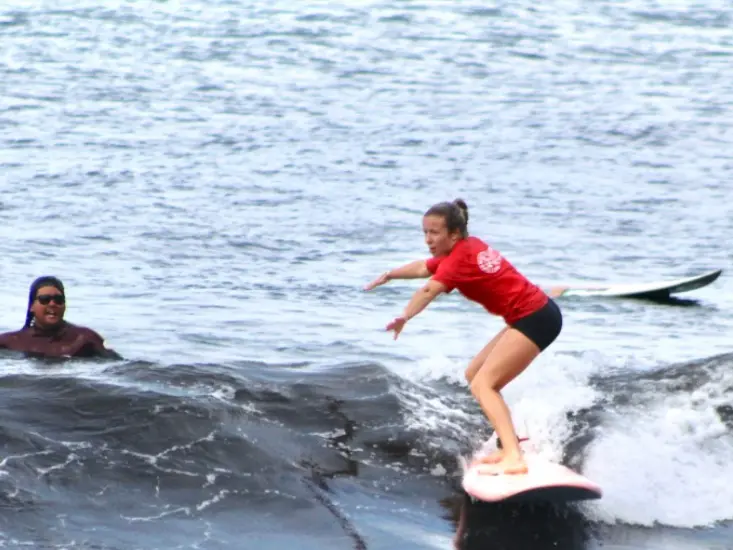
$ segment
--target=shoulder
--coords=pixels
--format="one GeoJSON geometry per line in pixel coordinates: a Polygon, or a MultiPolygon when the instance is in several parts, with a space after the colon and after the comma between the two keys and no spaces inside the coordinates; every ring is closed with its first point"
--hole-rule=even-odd
{"type": "Polygon", "coordinates": [[[457,263],[465,263],[466,261],[473,263],[477,254],[490,248],[486,243],[477,237],[470,236],[458,242],[453,248],[449,256],[451,261],[457,263]]]}
{"type": "Polygon", "coordinates": [[[464,249],[470,252],[477,252],[485,250],[491,247],[486,242],[478,237],[473,236],[468,236],[464,241],[464,249]]]}
{"type": "Polygon", "coordinates": [[[15,339],[24,331],[22,330],[18,331],[14,331],[2,333],[0,333],[0,345],[2,345],[15,339]]]}
{"type": "Polygon", "coordinates": [[[0,334],[0,348],[5,349],[21,349],[28,345],[28,344],[31,339],[29,336],[31,330],[27,328],[20,329],[22,330],[8,332],[0,334]]]}

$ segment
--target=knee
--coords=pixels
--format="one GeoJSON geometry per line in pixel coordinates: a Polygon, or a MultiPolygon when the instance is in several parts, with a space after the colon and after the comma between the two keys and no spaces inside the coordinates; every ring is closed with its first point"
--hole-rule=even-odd
{"type": "Polygon", "coordinates": [[[488,373],[479,371],[469,380],[468,380],[471,392],[475,396],[483,390],[490,389],[495,391],[499,391],[499,385],[497,380],[488,373]]]}
{"type": "Polygon", "coordinates": [[[470,390],[472,395],[475,397],[477,396],[478,385],[476,382],[476,378],[475,376],[468,380],[470,390]]]}

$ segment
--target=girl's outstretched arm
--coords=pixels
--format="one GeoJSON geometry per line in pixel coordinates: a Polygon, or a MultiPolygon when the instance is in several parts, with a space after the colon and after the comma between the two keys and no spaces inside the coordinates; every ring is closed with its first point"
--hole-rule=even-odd
{"type": "Polygon", "coordinates": [[[445,292],[446,288],[443,284],[431,278],[429,282],[416,291],[404,311],[403,315],[395,319],[386,326],[387,330],[394,332],[394,339],[397,339],[407,321],[421,312],[439,294],[445,292]]]}
{"type": "Polygon", "coordinates": [[[427,268],[425,260],[417,260],[407,264],[384,273],[372,282],[365,286],[365,290],[371,290],[388,282],[393,279],[412,279],[429,277],[431,274],[427,268]]]}

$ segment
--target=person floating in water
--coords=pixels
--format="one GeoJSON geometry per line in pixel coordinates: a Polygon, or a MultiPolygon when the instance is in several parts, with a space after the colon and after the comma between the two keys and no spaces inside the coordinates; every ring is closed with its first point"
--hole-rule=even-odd
{"type": "Polygon", "coordinates": [[[31,283],[25,323],[22,330],[0,334],[0,347],[25,353],[29,355],[47,357],[120,357],[114,351],[106,348],[103,339],[97,332],[85,327],[74,325],[64,320],[66,305],[64,286],[58,278],[51,276],[42,276],[31,283]]]}
{"type": "Polygon", "coordinates": [[[439,203],[428,209],[423,218],[425,241],[432,255],[429,260],[417,260],[383,274],[364,288],[369,290],[395,279],[431,278],[423,287],[416,291],[401,316],[394,319],[386,327],[397,338],[407,322],[421,312],[437,295],[457,289],[467,298],[480,304],[490,313],[503,317],[507,325],[470,361],[465,373],[472,393],[495,430],[502,445],[493,453],[477,461],[491,466],[481,467],[484,474],[522,474],[528,471],[508,408],[500,392],[511,381],[526,369],[533,360],[556,339],[562,329],[562,314],[556,303],[540,288],[529,281],[497,251],[480,239],[467,234],[468,208],[462,199],[451,202],[439,203]]]}

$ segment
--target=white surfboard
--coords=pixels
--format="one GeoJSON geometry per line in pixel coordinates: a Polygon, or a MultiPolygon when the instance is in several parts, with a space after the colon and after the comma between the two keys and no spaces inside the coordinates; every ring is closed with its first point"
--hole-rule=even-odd
{"type": "Polygon", "coordinates": [[[554,297],[578,296],[585,297],[620,297],[662,299],[668,298],[673,294],[691,291],[707,286],[716,280],[721,275],[722,270],[718,269],[690,277],[668,281],[640,284],[617,284],[602,286],[560,286],[549,289],[548,293],[554,297]]]}
{"type": "Polygon", "coordinates": [[[554,463],[533,455],[525,454],[525,459],[529,471],[525,474],[502,474],[496,475],[492,473],[492,465],[481,464],[469,467],[463,477],[463,488],[472,497],[487,502],[564,502],[581,500],[598,499],[602,497],[601,487],[587,478],[560,464],[554,463]]]}

